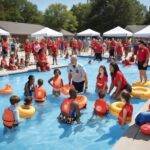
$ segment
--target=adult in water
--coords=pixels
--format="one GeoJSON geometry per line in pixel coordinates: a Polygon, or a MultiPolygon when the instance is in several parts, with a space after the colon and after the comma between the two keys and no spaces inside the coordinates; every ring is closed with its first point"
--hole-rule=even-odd
{"type": "Polygon", "coordinates": [[[78,65],[77,58],[74,54],[71,58],[71,62],[68,66],[68,76],[69,84],[72,84],[75,88],[78,93],[84,92],[88,87],[87,75],[84,68],[79,64],[78,65]]]}
{"type": "Polygon", "coordinates": [[[123,90],[125,90],[129,92],[130,93],[132,92],[132,88],[130,84],[129,85],[124,75],[123,74],[120,70],[118,65],[114,62],[113,62],[111,63],[110,64],[110,69],[111,79],[111,83],[109,91],[109,95],[114,88],[115,86],[116,88],[116,89],[114,93],[112,94],[112,98],[115,99],[120,99],[120,95],[123,90]]]}
{"type": "Polygon", "coordinates": [[[148,48],[147,48],[145,43],[142,41],[140,41],[139,44],[139,48],[137,52],[137,58],[136,58],[138,66],[140,77],[140,81],[142,82],[146,82],[147,80],[146,70],[147,70],[149,59],[150,56],[148,48]]]}

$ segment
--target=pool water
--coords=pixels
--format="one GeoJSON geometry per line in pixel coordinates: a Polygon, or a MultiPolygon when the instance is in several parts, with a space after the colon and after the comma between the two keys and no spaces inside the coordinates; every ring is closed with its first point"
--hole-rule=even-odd
{"type": "MultiPolygon", "coordinates": [[[[3,127],[2,120],[0,126],[0,149],[10,150],[9,149],[15,150],[19,149],[24,150],[60,150],[76,150],[110,150],[113,146],[128,128],[128,126],[121,128],[117,123],[117,119],[109,114],[103,119],[96,118],[91,121],[89,121],[92,114],[94,101],[98,98],[95,92],[95,82],[99,66],[101,64],[105,65],[108,70],[109,64],[104,59],[101,63],[97,62],[94,62],[90,65],[87,63],[89,59],[87,58],[79,58],[79,62],[84,66],[87,72],[88,76],[89,84],[88,91],[86,95],[88,98],[88,102],[87,109],[83,110],[81,119],[82,123],[80,124],[69,125],[63,124],[58,123],[57,118],[60,112],[60,105],[64,98],[64,95],[58,98],[54,98],[51,94],[52,89],[47,82],[49,78],[53,76],[53,70],[49,72],[42,73],[38,72],[32,72],[1,77],[0,87],[1,87],[8,83],[13,85],[14,93],[20,96],[23,103],[23,89],[29,75],[32,74],[35,76],[36,80],[40,78],[44,79],[44,86],[48,94],[48,98],[47,101],[41,104],[33,103],[37,110],[35,115],[33,118],[23,121],[16,129],[6,132],[3,127]]],[[[121,69],[130,83],[138,80],[138,71],[136,66],[125,68],[120,65],[121,69]]],[[[9,106],[9,96],[4,96],[0,95],[0,116],[2,116],[3,111],[5,107],[9,106]]],[[[133,99],[132,102],[134,106],[134,115],[137,113],[144,103],[144,101],[137,99],[133,99]]],[[[67,83],[67,68],[61,68],[62,76],[65,83],[67,83]]],[[[108,95],[105,99],[109,102],[113,102],[108,95]]],[[[68,63],[63,60],[60,60],[63,64],[68,63]]],[[[147,72],[150,78],[150,71],[147,72]]]]}

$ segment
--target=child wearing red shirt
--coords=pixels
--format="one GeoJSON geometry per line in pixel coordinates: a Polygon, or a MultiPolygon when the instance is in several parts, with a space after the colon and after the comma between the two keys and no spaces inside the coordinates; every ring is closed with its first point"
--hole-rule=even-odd
{"type": "Polygon", "coordinates": [[[116,48],[116,52],[117,60],[121,61],[120,60],[122,59],[123,51],[123,47],[121,43],[122,42],[118,42],[116,48]]]}
{"type": "Polygon", "coordinates": [[[123,91],[122,91],[121,95],[121,99],[124,103],[125,101],[125,103],[120,113],[119,114],[118,119],[118,123],[122,126],[130,122],[131,122],[132,118],[133,111],[133,107],[131,103],[130,105],[130,101],[131,97],[129,93],[125,90],[123,91]]]}
{"type": "Polygon", "coordinates": [[[26,39],[26,40],[23,47],[24,47],[25,54],[25,58],[26,66],[28,66],[30,62],[30,56],[32,49],[32,47],[28,39],[26,39]]]}
{"type": "Polygon", "coordinates": [[[58,49],[57,44],[53,41],[51,49],[53,60],[53,66],[54,64],[58,65],[57,62],[58,49]]]}
{"type": "Polygon", "coordinates": [[[107,84],[108,80],[108,76],[105,66],[100,66],[99,68],[99,72],[97,76],[96,87],[96,91],[99,93],[101,93],[105,95],[107,92],[108,88],[107,84]]]}
{"type": "Polygon", "coordinates": [[[16,70],[17,68],[17,66],[15,64],[15,58],[14,54],[11,54],[9,61],[9,69],[12,70],[16,70]]]}

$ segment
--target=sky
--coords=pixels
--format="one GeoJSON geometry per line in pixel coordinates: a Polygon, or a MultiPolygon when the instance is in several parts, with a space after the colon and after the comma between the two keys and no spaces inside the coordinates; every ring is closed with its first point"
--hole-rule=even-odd
{"type": "MultiPolygon", "coordinates": [[[[70,8],[71,8],[73,4],[76,4],[80,2],[83,3],[87,2],[87,0],[28,0],[30,1],[37,5],[39,10],[44,11],[50,4],[57,3],[62,3],[66,5],[70,8]]],[[[147,9],[150,5],[150,0],[139,0],[140,2],[146,6],[147,6],[147,9]]]]}

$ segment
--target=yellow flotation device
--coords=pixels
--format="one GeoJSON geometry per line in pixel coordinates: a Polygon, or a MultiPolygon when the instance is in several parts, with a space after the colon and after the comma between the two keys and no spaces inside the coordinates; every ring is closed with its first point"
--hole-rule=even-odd
{"type": "Polygon", "coordinates": [[[146,83],[138,81],[134,83],[133,82],[132,86],[140,86],[145,87],[150,86],[150,81],[144,82],[146,83]]]}
{"type": "Polygon", "coordinates": [[[3,88],[0,89],[0,94],[11,94],[13,90],[11,85],[6,84],[3,88]]]}
{"type": "Polygon", "coordinates": [[[110,110],[111,114],[117,117],[118,117],[119,114],[125,104],[124,102],[118,101],[120,102],[115,102],[110,105],[110,110]]]}
{"type": "Polygon", "coordinates": [[[31,118],[35,113],[35,108],[32,106],[31,105],[29,109],[26,109],[22,107],[24,106],[19,106],[18,108],[19,112],[19,116],[22,118],[31,118]]]}
{"type": "Polygon", "coordinates": [[[139,86],[133,86],[132,89],[132,93],[131,93],[133,97],[138,98],[145,100],[146,100],[150,99],[150,88],[139,86]]]}

